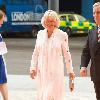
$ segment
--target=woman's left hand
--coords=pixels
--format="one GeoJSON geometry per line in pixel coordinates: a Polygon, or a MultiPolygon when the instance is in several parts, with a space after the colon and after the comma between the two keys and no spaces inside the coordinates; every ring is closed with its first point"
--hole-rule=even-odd
{"type": "Polygon", "coordinates": [[[70,73],[69,74],[69,79],[73,80],[75,77],[75,76],[74,72],[70,73]]]}
{"type": "Polygon", "coordinates": [[[69,88],[71,92],[74,90],[74,82],[75,74],[73,73],[69,73],[69,88]]]}

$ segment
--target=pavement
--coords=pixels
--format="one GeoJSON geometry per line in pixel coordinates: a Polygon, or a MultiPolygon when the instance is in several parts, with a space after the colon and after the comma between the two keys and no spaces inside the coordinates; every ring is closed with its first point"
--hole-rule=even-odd
{"type": "MultiPolygon", "coordinates": [[[[8,82],[9,96],[9,100],[36,100],[36,93],[37,79],[33,80],[27,75],[8,75],[8,82]]],[[[93,87],[93,83],[91,82],[90,77],[83,77],[85,78],[80,77],[76,77],[75,80],[75,88],[73,92],[70,92],[68,86],[68,77],[64,77],[64,100],[96,100],[95,96],[95,92],[93,87]]],[[[0,100],[3,100],[1,96],[0,94],[0,100]]]]}

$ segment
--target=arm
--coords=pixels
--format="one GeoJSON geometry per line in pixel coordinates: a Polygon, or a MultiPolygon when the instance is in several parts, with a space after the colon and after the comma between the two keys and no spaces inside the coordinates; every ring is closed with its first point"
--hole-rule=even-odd
{"type": "Polygon", "coordinates": [[[33,54],[32,53],[31,65],[30,69],[32,70],[37,69],[38,61],[38,50],[36,44],[35,47],[33,54]]]}
{"type": "Polygon", "coordinates": [[[75,76],[73,71],[72,62],[71,55],[69,51],[68,40],[68,36],[66,35],[62,44],[62,48],[65,60],[66,63],[67,73],[69,76],[69,88],[71,92],[74,90],[74,78],[75,76]]]}
{"type": "Polygon", "coordinates": [[[37,72],[38,60],[38,56],[39,54],[37,46],[37,41],[36,39],[36,43],[34,51],[32,55],[31,63],[30,70],[30,75],[33,80],[35,75],[36,77],[37,72]]]}
{"type": "Polygon", "coordinates": [[[83,49],[81,57],[81,62],[80,71],[80,75],[83,76],[87,76],[87,67],[91,57],[90,55],[89,42],[89,34],[88,34],[86,43],[83,49]]]}
{"type": "Polygon", "coordinates": [[[8,52],[7,51],[7,50],[5,42],[4,42],[2,37],[0,33],[0,55],[2,55],[8,52]]]}
{"type": "Polygon", "coordinates": [[[7,51],[7,50],[5,42],[1,41],[3,42],[0,42],[0,55],[2,55],[8,52],[7,51]]]}
{"type": "Polygon", "coordinates": [[[64,56],[66,64],[67,72],[67,74],[72,73],[73,73],[72,61],[70,52],[69,52],[68,39],[68,35],[65,35],[64,39],[62,43],[62,49],[64,56]]]}

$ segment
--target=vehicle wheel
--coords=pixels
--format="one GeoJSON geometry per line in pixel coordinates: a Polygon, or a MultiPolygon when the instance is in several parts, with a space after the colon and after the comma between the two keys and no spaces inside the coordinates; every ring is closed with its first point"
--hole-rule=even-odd
{"type": "Polygon", "coordinates": [[[65,31],[68,35],[69,36],[73,35],[72,34],[72,32],[70,28],[68,27],[64,29],[66,30],[65,31]]]}
{"type": "Polygon", "coordinates": [[[31,33],[31,36],[34,38],[36,38],[38,33],[38,27],[33,27],[33,29],[31,33]]]}

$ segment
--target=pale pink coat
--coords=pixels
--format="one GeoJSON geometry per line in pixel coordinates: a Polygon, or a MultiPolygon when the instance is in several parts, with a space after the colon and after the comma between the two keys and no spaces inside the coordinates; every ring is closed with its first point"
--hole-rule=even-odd
{"type": "Polygon", "coordinates": [[[47,30],[45,29],[40,31],[39,30],[39,34],[38,32],[35,48],[32,56],[31,65],[31,70],[35,68],[37,68],[38,72],[37,77],[38,75],[38,93],[37,100],[63,100],[63,92],[64,82],[63,84],[64,76],[64,71],[63,56],[64,54],[65,61],[66,63],[67,73],[73,72],[71,56],[69,51],[68,42],[68,37],[67,33],[64,32],[58,29],[55,29],[51,37],[49,38],[48,39],[47,30]]]}

